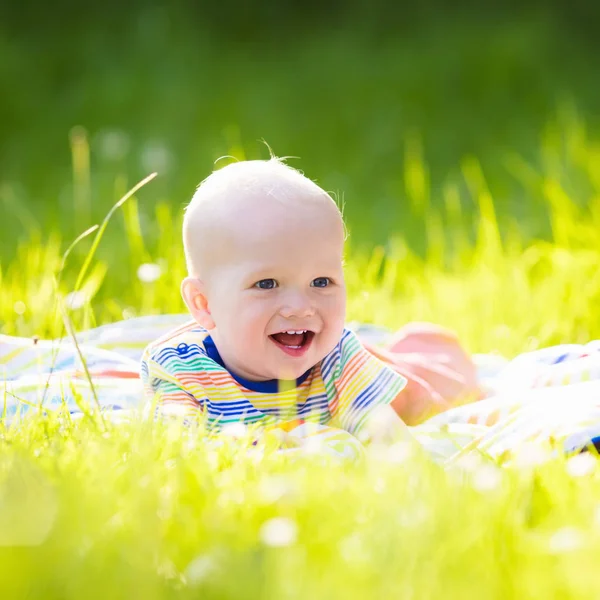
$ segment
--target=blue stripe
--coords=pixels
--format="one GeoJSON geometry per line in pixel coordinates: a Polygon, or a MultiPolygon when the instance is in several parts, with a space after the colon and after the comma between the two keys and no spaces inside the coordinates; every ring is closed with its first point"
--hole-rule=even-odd
{"type": "Polygon", "coordinates": [[[264,414],[257,410],[250,402],[246,401],[244,404],[240,403],[236,403],[236,406],[230,406],[227,402],[221,403],[216,403],[207,398],[205,401],[205,406],[207,407],[209,416],[216,414],[217,415],[237,416],[253,414],[264,414]]]}
{"type": "Polygon", "coordinates": [[[322,407],[328,410],[328,398],[326,393],[310,396],[302,403],[298,403],[299,410],[303,410],[306,408],[313,408],[316,406],[322,407]]]}
{"type": "Polygon", "coordinates": [[[181,344],[177,347],[172,347],[162,348],[151,357],[159,364],[174,358],[185,360],[198,356],[206,356],[206,353],[202,351],[199,345],[195,344],[185,345],[187,344],[181,344]]]}
{"type": "Polygon", "coordinates": [[[564,361],[569,355],[569,353],[566,353],[562,355],[555,359],[554,364],[558,364],[564,361]]]}
{"type": "Polygon", "coordinates": [[[369,407],[380,403],[376,402],[377,398],[385,388],[387,383],[391,383],[395,375],[391,372],[387,372],[383,371],[370,385],[359,393],[352,403],[347,415],[348,427],[351,432],[354,430],[355,422],[359,420],[369,407]]]}
{"type": "Polygon", "coordinates": [[[339,344],[321,361],[321,373],[324,378],[330,378],[334,367],[339,364],[341,356],[341,344],[339,344]]]}

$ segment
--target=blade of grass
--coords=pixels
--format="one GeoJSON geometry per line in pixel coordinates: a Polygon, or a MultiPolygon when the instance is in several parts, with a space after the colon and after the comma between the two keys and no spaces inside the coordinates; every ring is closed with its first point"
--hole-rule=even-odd
{"type": "Polygon", "coordinates": [[[158,173],[152,173],[142,180],[127,192],[111,209],[102,222],[93,242],[92,246],[86,257],[78,275],[74,289],[75,292],[80,288],[101,240],[109,222],[114,213],[132,196],[140,189],[156,177],[158,173]]]}
{"type": "Polygon", "coordinates": [[[95,224],[79,235],[69,246],[63,255],[60,267],[58,273],[57,273],[59,283],[65,267],[67,259],[70,254],[74,248],[79,242],[99,228],[99,224],[95,224]]]}
{"type": "Polygon", "coordinates": [[[63,303],[59,299],[59,305],[67,333],[76,350],[78,356],[80,360],[87,380],[90,386],[95,405],[98,412],[98,416],[105,430],[106,427],[106,423],[102,414],[100,402],[84,356],[78,342],[70,319],[63,303]]]}

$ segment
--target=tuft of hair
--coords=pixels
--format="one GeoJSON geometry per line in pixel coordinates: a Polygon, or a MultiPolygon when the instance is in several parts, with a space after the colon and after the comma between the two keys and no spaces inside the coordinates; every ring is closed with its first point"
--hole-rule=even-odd
{"type": "Polygon", "coordinates": [[[241,161],[234,162],[216,170],[200,183],[185,211],[183,223],[184,246],[188,271],[192,271],[191,266],[191,252],[189,246],[191,242],[191,232],[216,205],[235,195],[245,194],[257,197],[270,198],[283,203],[295,203],[300,196],[304,202],[313,199],[327,199],[335,206],[343,221],[342,214],[338,205],[329,193],[324,190],[300,171],[286,164],[285,159],[271,155],[270,159],[241,161]]]}
{"type": "Polygon", "coordinates": [[[216,170],[199,184],[186,212],[192,209],[196,203],[214,195],[232,190],[262,194],[275,197],[281,200],[289,199],[291,194],[301,188],[304,194],[332,197],[314,182],[308,178],[300,171],[286,164],[285,159],[274,156],[267,160],[254,160],[234,162],[216,170]]]}

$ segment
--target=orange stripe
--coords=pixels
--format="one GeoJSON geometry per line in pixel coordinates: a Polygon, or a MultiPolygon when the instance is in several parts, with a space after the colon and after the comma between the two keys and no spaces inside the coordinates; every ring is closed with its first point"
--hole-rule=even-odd
{"type": "Polygon", "coordinates": [[[352,380],[355,374],[360,368],[365,361],[363,360],[364,356],[359,351],[355,356],[351,358],[343,372],[337,384],[341,387],[345,386],[347,381],[352,380]]]}
{"type": "MultiPolygon", "coordinates": [[[[133,379],[138,379],[140,374],[136,371],[124,370],[113,369],[93,370],[93,369],[89,371],[89,374],[95,378],[108,377],[114,378],[133,379]]],[[[78,371],[75,372],[75,377],[83,379],[87,379],[87,375],[85,373],[78,371]]]]}
{"type": "Polygon", "coordinates": [[[199,410],[201,409],[200,405],[196,402],[188,398],[187,399],[174,397],[164,396],[158,402],[159,405],[177,405],[188,406],[195,409],[199,410]]]}

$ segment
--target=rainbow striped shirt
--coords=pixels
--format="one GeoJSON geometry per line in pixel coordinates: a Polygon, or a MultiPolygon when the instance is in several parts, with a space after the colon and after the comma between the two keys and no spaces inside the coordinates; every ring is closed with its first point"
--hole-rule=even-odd
{"type": "Polygon", "coordinates": [[[186,420],[204,414],[210,426],[219,428],[235,422],[268,426],[299,419],[340,428],[357,436],[373,409],[381,405],[388,405],[405,386],[406,380],[366,350],[352,331],[345,329],[339,343],[324,359],[295,382],[250,382],[241,379],[226,369],[208,332],[196,323],[191,322],[158,339],[146,348],[142,357],[141,376],[148,401],[156,402],[158,414],[178,416],[186,420]]]}

